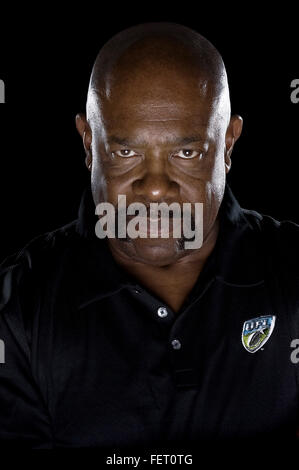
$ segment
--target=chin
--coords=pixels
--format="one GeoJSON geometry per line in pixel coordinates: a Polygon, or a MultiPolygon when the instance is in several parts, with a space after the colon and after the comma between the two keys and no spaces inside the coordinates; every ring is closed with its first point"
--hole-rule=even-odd
{"type": "Polygon", "coordinates": [[[177,259],[183,255],[184,250],[180,248],[179,240],[160,240],[162,239],[149,240],[141,239],[131,240],[131,245],[134,250],[135,259],[142,263],[149,264],[156,266],[166,266],[171,264],[177,259]]]}

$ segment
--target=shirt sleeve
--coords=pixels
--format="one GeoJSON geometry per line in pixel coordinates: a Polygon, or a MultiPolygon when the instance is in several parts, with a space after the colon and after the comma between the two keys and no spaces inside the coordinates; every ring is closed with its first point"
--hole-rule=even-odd
{"type": "Polygon", "coordinates": [[[30,280],[30,263],[24,257],[12,256],[2,263],[0,267],[0,449],[32,448],[52,448],[51,422],[47,407],[40,390],[31,365],[30,334],[30,319],[34,313],[34,305],[36,298],[33,284],[30,280]]]}

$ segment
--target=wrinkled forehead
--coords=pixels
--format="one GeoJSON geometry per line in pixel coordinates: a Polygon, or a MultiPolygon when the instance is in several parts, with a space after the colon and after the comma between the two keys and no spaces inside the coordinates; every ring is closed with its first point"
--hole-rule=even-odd
{"type": "Polygon", "coordinates": [[[156,127],[159,123],[164,130],[163,124],[171,125],[174,129],[177,125],[187,129],[192,126],[199,126],[203,128],[213,126],[218,128],[227,126],[230,111],[228,96],[224,92],[217,96],[213,87],[207,80],[188,80],[182,83],[175,80],[162,83],[160,80],[152,80],[140,87],[140,82],[126,86],[123,82],[118,87],[116,83],[110,89],[109,95],[93,91],[89,97],[89,111],[88,116],[91,127],[99,125],[104,126],[107,132],[113,132],[118,129],[124,129],[134,125],[151,124],[156,127]]]}

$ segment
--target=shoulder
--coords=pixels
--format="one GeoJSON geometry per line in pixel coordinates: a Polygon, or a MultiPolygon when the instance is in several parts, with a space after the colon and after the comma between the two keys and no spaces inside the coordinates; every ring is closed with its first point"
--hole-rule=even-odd
{"type": "Polygon", "coordinates": [[[288,220],[278,220],[268,215],[262,214],[253,210],[242,209],[242,213],[251,229],[257,236],[261,245],[263,246],[264,252],[269,254],[273,258],[273,262],[279,267],[283,266],[293,271],[299,272],[298,266],[299,260],[299,225],[292,221],[288,220]]]}
{"type": "Polygon", "coordinates": [[[299,225],[292,221],[288,220],[278,220],[268,215],[262,214],[256,211],[242,208],[242,213],[246,220],[249,225],[251,225],[253,229],[258,231],[263,234],[271,240],[287,240],[291,242],[294,241],[298,242],[299,232],[299,225]]]}
{"type": "Polygon", "coordinates": [[[37,280],[47,276],[54,266],[62,263],[65,256],[70,256],[70,253],[79,239],[76,229],[76,220],[68,224],[53,231],[42,234],[36,237],[29,242],[20,250],[4,259],[0,265],[0,308],[7,304],[13,291],[17,288],[19,290],[27,290],[27,287],[34,284],[33,279],[37,280]]]}
{"type": "Polygon", "coordinates": [[[64,249],[76,239],[76,220],[66,225],[55,230],[47,232],[36,237],[29,241],[23,248],[4,259],[0,265],[0,274],[17,265],[27,265],[31,267],[33,260],[37,261],[50,255],[50,256],[64,249]]]}

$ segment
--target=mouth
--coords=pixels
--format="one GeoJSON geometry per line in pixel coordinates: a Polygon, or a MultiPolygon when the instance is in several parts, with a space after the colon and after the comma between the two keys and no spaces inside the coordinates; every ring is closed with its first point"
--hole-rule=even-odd
{"type": "Polygon", "coordinates": [[[189,232],[194,230],[195,222],[195,218],[188,208],[182,210],[166,207],[162,207],[158,211],[156,207],[145,207],[146,210],[141,211],[139,207],[133,207],[130,206],[118,207],[116,213],[111,214],[112,220],[111,225],[116,228],[116,238],[125,241],[132,241],[137,238],[156,239],[184,239],[189,232]],[[128,213],[130,207],[131,213],[128,213]]]}
{"type": "Polygon", "coordinates": [[[149,217],[144,218],[140,218],[140,223],[138,223],[138,230],[140,238],[181,238],[182,220],[181,218],[177,218],[149,217]]]}

